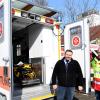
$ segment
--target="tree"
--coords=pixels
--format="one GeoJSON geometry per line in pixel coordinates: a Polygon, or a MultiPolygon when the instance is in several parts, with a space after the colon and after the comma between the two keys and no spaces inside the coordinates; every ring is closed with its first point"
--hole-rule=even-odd
{"type": "Polygon", "coordinates": [[[47,0],[34,0],[34,3],[41,6],[47,6],[48,4],[47,0]]]}
{"type": "Polygon", "coordinates": [[[64,11],[65,14],[63,15],[67,15],[66,16],[65,20],[66,18],[67,22],[71,23],[69,22],[73,22],[77,20],[76,18],[78,17],[76,16],[82,13],[86,12],[92,9],[96,9],[97,5],[99,5],[100,0],[99,2],[99,0],[64,0],[65,2],[65,13],[64,11]]]}

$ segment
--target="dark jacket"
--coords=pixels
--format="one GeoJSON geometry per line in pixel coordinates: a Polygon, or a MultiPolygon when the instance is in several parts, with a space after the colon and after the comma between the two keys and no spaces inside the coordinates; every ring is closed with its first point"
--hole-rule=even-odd
{"type": "Polygon", "coordinates": [[[76,86],[76,82],[78,86],[83,86],[83,77],[81,69],[79,63],[75,60],[72,59],[68,64],[67,70],[66,68],[64,60],[64,57],[63,59],[58,61],[55,66],[53,72],[52,79],[52,83],[51,84],[53,85],[58,84],[60,86],[68,87],[72,87],[76,86]]]}

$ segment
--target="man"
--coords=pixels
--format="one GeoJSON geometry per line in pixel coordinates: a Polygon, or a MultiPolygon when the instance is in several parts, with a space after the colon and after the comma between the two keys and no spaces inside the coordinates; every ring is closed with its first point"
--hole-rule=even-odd
{"type": "Polygon", "coordinates": [[[94,88],[96,97],[96,100],[100,100],[100,47],[97,52],[98,56],[93,57],[92,61],[91,62],[91,63],[94,73],[93,81],[92,86],[94,88]]]}
{"type": "Polygon", "coordinates": [[[78,88],[81,92],[83,90],[83,86],[82,88],[83,82],[83,78],[81,69],[79,63],[75,60],[72,59],[73,52],[71,51],[73,50],[67,50],[66,49],[64,58],[58,61],[55,66],[53,71],[52,80],[52,84],[53,90],[56,90],[57,100],[65,100],[64,97],[66,97],[66,100],[73,100],[73,96],[75,95],[75,91],[76,83],[78,84],[78,88]]]}

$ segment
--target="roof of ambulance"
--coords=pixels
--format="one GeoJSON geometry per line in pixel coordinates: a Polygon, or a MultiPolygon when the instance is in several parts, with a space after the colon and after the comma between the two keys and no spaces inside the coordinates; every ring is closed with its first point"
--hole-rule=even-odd
{"type": "Polygon", "coordinates": [[[15,8],[23,10],[28,11],[32,13],[34,13],[45,16],[50,17],[56,14],[57,13],[59,12],[51,8],[37,5],[33,4],[35,3],[29,2],[29,0],[12,0],[12,7],[15,8]]]}

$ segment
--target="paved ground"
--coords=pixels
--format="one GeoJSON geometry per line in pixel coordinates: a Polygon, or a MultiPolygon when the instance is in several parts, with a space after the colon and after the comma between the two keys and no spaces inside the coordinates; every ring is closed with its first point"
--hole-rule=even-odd
{"type": "MultiPolygon", "coordinates": [[[[95,97],[94,93],[88,94],[89,95],[81,93],[76,93],[74,100],[96,100],[95,97]]],[[[55,99],[53,98],[47,100],[56,100],[56,97],[55,99]]]]}
{"type": "Polygon", "coordinates": [[[94,93],[88,94],[89,95],[81,93],[76,93],[76,97],[75,95],[76,99],[74,100],[95,100],[95,96],[94,93]]]}

